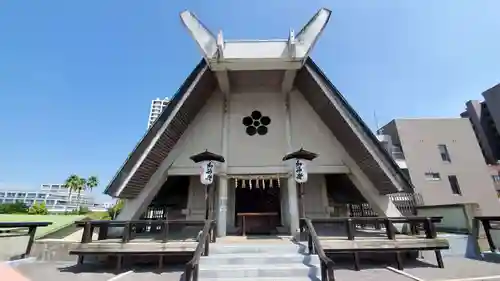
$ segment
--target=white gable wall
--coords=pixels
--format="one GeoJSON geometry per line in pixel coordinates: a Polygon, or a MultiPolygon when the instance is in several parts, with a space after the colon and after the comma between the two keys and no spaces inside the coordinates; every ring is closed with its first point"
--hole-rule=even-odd
{"type": "Polygon", "coordinates": [[[228,164],[229,168],[260,167],[272,167],[283,166],[282,159],[287,151],[285,125],[285,109],[283,101],[283,95],[279,92],[249,92],[235,93],[230,96],[229,141],[228,164]],[[255,110],[259,111],[263,116],[267,116],[271,119],[271,123],[267,127],[269,132],[265,135],[257,135],[250,136],[245,132],[246,127],[242,123],[244,117],[249,116],[255,110]]]}
{"type": "Polygon", "coordinates": [[[315,166],[343,166],[342,155],[340,148],[335,146],[336,140],[330,129],[326,126],[314,110],[305,99],[302,93],[298,91],[292,91],[290,95],[291,127],[291,135],[293,150],[295,151],[301,148],[317,153],[320,156],[310,163],[311,168],[315,166]]]}
{"type": "MultiPolygon", "coordinates": [[[[229,112],[228,155],[225,155],[229,173],[239,174],[252,173],[270,173],[287,172],[287,167],[282,161],[283,156],[289,152],[288,148],[285,124],[286,116],[284,96],[280,91],[254,91],[230,93],[228,107],[229,112]],[[262,115],[270,117],[271,121],[266,135],[248,135],[242,122],[243,118],[250,115],[255,110],[260,111],[262,115]]],[[[333,143],[337,143],[334,136],[307,102],[299,91],[293,91],[290,95],[291,127],[291,136],[293,151],[302,148],[318,153],[319,157],[312,162],[309,169],[310,173],[342,173],[348,171],[343,162],[340,150],[333,143]]],[[[182,146],[182,151],[173,164],[169,174],[198,174],[199,170],[198,166],[189,159],[189,157],[206,149],[215,153],[222,154],[222,137],[223,101],[222,93],[215,92],[193,122],[176,146],[182,146]]]]}

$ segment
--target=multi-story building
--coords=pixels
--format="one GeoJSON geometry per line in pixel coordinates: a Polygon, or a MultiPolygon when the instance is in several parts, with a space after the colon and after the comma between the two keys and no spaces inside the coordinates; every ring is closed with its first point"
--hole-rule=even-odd
{"type": "Polygon", "coordinates": [[[478,202],[483,213],[493,215],[500,211],[500,203],[497,197],[494,184],[488,167],[484,159],[469,121],[463,118],[430,118],[428,119],[396,119],[383,126],[379,132],[389,139],[392,147],[401,154],[398,163],[401,168],[401,159],[404,159],[404,164],[407,168],[407,172],[416,192],[421,194],[425,205],[431,205],[478,202]]]}
{"type": "Polygon", "coordinates": [[[154,122],[160,115],[164,108],[168,105],[169,101],[168,97],[164,99],[156,98],[158,99],[152,100],[148,122],[148,129],[152,126],[154,122]]]}
{"type": "Polygon", "coordinates": [[[75,192],[71,192],[64,184],[42,184],[39,190],[34,191],[6,190],[0,190],[0,203],[10,203],[21,202],[29,206],[33,205],[35,203],[45,203],[50,212],[58,212],[71,211],[76,209],[78,205],[90,208],[101,207],[95,204],[92,196],[86,192],[82,192],[78,199],[78,194],[75,192]]]}
{"type": "Polygon", "coordinates": [[[466,102],[466,109],[461,115],[461,117],[469,119],[475,134],[485,160],[489,164],[490,174],[494,181],[496,189],[500,192],[500,137],[500,84],[498,84],[482,93],[485,101],[473,100],[466,102]]]}
{"type": "Polygon", "coordinates": [[[496,164],[500,158],[500,84],[499,84],[482,93],[485,101],[471,100],[466,103],[466,110],[461,115],[461,117],[469,119],[471,123],[487,163],[492,164],[496,164]]]}

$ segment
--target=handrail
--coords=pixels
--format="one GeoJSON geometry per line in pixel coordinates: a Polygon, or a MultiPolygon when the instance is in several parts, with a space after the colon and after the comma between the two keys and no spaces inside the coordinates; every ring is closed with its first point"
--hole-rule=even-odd
{"type": "Polygon", "coordinates": [[[335,281],[334,271],[333,269],[334,263],[331,259],[327,257],[322,247],[317,234],[312,223],[310,219],[306,218],[302,219],[307,227],[308,237],[308,250],[311,255],[315,253],[319,256],[321,263],[321,281],[335,281]]]}
{"type": "Polygon", "coordinates": [[[193,257],[186,265],[184,275],[184,281],[198,281],[199,262],[201,255],[207,256],[209,253],[209,243],[214,240],[213,229],[215,225],[214,220],[206,220],[205,224],[199,239],[198,244],[194,252],[193,257]]]}

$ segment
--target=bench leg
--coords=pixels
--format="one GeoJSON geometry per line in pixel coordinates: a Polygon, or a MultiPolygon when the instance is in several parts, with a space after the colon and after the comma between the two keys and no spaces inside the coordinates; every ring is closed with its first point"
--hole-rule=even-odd
{"type": "Polygon", "coordinates": [[[353,254],[354,262],[354,267],[356,271],[359,271],[360,269],[360,262],[358,253],[354,252],[353,254]]]}
{"type": "Polygon", "coordinates": [[[162,255],[159,256],[158,267],[159,269],[163,268],[163,266],[164,256],[162,255]]]}
{"type": "Polygon", "coordinates": [[[121,270],[123,261],[123,259],[122,255],[117,255],[117,261],[116,268],[117,270],[121,270]]]}
{"type": "Polygon", "coordinates": [[[82,263],[83,265],[84,259],[84,255],[78,255],[77,264],[81,265],[82,263]]]}
{"type": "Polygon", "coordinates": [[[395,254],[397,265],[398,270],[403,270],[403,264],[401,254],[400,252],[396,252],[395,254]]]}
{"type": "Polygon", "coordinates": [[[444,265],[441,252],[439,251],[441,250],[435,250],[435,252],[437,263],[439,268],[444,268],[444,265]]]}

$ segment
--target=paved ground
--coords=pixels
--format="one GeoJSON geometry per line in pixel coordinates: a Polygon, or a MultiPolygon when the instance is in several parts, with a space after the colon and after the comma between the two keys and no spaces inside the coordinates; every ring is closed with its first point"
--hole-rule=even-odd
{"type": "MultiPolygon", "coordinates": [[[[336,264],[335,276],[337,281],[363,280],[370,281],[380,280],[385,281],[412,281],[417,280],[430,281],[472,278],[479,278],[473,281],[486,280],[500,280],[500,264],[477,261],[460,258],[444,258],[445,265],[444,269],[437,268],[433,262],[419,261],[405,264],[405,272],[420,279],[413,279],[389,270],[386,266],[396,267],[394,264],[378,264],[371,267],[362,262],[362,271],[354,271],[351,265],[340,263],[336,264]],[[498,276],[494,279],[490,276],[498,276]],[[485,279],[479,277],[490,277],[485,279]]],[[[157,281],[182,281],[183,266],[172,267],[159,272],[153,268],[136,269],[129,272],[125,271],[118,272],[114,270],[89,265],[82,267],[76,267],[73,262],[35,262],[19,264],[14,269],[23,276],[15,277],[19,279],[4,279],[15,275],[13,271],[0,268],[0,280],[60,281],[104,281],[108,280],[119,281],[136,281],[140,280],[157,281]],[[1,274],[11,274],[6,276],[1,274]]]]}
{"type": "Polygon", "coordinates": [[[409,265],[403,271],[427,281],[436,280],[474,278],[490,276],[497,276],[497,278],[489,278],[489,280],[500,280],[500,264],[493,263],[461,258],[450,257],[444,259],[445,267],[443,269],[436,267],[434,262],[423,263],[419,265],[409,265]],[[435,267],[427,266],[429,263],[435,267]]]}
{"type": "Polygon", "coordinates": [[[14,269],[32,281],[105,281],[122,272],[107,271],[99,269],[95,267],[89,266],[77,268],[74,264],[74,262],[70,263],[54,262],[36,262],[32,263],[26,263],[16,266],[14,269]]]}
{"type": "Polygon", "coordinates": [[[182,268],[174,267],[176,268],[167,269],[163,271],[152,271],[154,272],[148,271],[135,271],[131,273],[125,274],[116,281],[137,281],[141,280],[154,281],[182,281],[182,275],[183,271],[182,268]]]}

